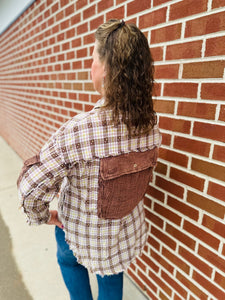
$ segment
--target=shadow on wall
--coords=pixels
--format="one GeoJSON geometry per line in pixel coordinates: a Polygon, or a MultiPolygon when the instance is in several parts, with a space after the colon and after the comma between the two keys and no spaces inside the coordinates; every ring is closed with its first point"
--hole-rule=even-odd
{"type": "Polygon", "coordinates": [[[1,277],[0,284],[0,299],[3,299],[7,300],[11,299],[16,300],[33,300],[26,288],[22,280],[22,277],[18,269],[12,253],[12,243],[10,237],[10,233],[0,214],[0,234],[1,238],[0,249],[0,279],[1,277]]]}

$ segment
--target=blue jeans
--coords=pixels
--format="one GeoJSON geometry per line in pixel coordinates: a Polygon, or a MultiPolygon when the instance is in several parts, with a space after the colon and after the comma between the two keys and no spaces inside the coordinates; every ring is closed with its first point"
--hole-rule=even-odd
{"type": "MultiPolygon", "coordinates": [[[[57,243],[57,258],[65,284],[69,292],[71,300],[93,300],[92,295],[89,278],[88,272],[86,268],[77,262],[76,258],[73,254],[65,240],[65,234],[63,230],[56,226],[55,230],[55,234],[57,243]]],[[[122,300],[123,284],[123,272],[113,275],[106,275],[102,277],[99,275],[95,275],[97,276],[98,288],[99,291],[98,300],[122,300]]]]}

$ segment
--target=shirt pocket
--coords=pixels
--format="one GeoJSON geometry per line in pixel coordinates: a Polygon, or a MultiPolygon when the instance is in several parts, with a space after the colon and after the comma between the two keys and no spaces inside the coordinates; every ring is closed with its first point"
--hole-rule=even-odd
{"type": "Polygon", "coordinates": [[[106,219],[120,219],[132,212],[132,211],[143,198],[149,183],[152,173],[153,168],[156,164],[158,153],[158,148],[156,148],[143,152],[131,152],[117,156],[104,158],[100,160],[99,186],[98,197],[98,217],[106,219]]]}

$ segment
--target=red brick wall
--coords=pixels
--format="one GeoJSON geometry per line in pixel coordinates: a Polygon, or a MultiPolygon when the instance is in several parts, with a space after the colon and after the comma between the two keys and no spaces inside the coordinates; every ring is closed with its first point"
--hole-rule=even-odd
{"type": "Polygon", "coordinates": [[[143,255],[127,270],[130,276],[152,300],[204,299],[225,299],[225,228],[224,224],[225,202],[225,85],[224,81],[225,53],[225,0],[148,0],[136,1],[114,0],[43,1],[37,0],[0,38],[0,133],[22,158],[26,158],[37,151],[51,134],[64,122],[79,112],[90,110],[99,97],[93,89],[90,75],[91,57],[94,40],[94,33],[98,25],[110,18],[123,18],[129,22],[135,22],[147,36],[155,61],[156,97],[155,105],[163,138],[159,162],[151,185],[145,198],[146,208],[146,217],[149,228],[149,239],[143,255]]]}

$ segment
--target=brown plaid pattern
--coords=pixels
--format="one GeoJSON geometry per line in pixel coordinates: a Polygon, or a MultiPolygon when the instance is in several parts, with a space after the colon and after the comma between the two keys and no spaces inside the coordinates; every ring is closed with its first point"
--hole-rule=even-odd
{"type": "Polygon", "coordinates": [[[112,115],[110,110],[99,109],[103,104],[103,100],[100,100],[92,111],[78,115],[62,126],[50,139],[41,150],[40,159],[29,166],[21,177],[19,185],[19,196],[23,209],[27,216],[29,224],[39,224],[46,223],[49,218],[49,204],[57,194],[60,187],[60,193],[58,207],[59,216],[64,226],[67,241],[78,260],[78,262],[85,266],[92,272],[103,275],[115,274],[127,269],[133,259],[140,254],[146,242],[147,237],[143,201],[136,206],[131,213],[120,219],[103,219],[98,217],[97,207],[100,163],[101,158],[120,155],[125,153],[146,151],[160,145],[161,136],[156,125],[150,135],[129,138],[125,124],[120,124],[116,127],[112,125],[112,115]]]}

